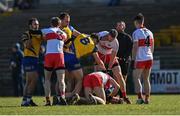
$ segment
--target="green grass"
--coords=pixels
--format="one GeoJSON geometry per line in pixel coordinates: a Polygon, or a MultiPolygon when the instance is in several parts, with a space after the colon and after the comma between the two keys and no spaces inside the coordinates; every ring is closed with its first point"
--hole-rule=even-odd
{"type": "Polygon", "coordinates": [[[133,102],[133,104],[129,105],[125,104],[113,105],[94,105],[68,106],[55,106],[47,107],[43,106],[44,104],[44,98],[42,97],[35,97],[33,98],[35,102],[40,106],[36,107],[20,107],[21,99],[22,98],[10,97],[0,97],[0,115],[6,115],[10,114],[17,115],[44,115],[42,114],[51,115],[60,115],[62,114],[67,115],[65,114],[72,115],[87,115],[85,114],[94,115],[100,114],[103,115],[113,115],[140,114],[144,115],[157,114],[162,114],[160,115],[168,114],[166,115],[180,114],[180,95],[152,95],[151,99],[151,103],[147,105],[139,105],[135,104],[136,98],[136,96],[130,96],[130,98],[133,102]]]}

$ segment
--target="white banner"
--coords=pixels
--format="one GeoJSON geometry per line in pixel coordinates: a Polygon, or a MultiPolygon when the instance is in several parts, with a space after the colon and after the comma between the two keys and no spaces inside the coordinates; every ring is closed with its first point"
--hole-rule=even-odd
{"type": "Polygon", "coordinates": [[[151,87],[151,92],[154,93],[180,93],[180,70],[153,70],[151,73],[150,77],[151,87]]]}
{"type": "Polygon", "coordinates": [[[160,60],[153,60],[153,63],[152,70],[160,70],[160,60]]]}

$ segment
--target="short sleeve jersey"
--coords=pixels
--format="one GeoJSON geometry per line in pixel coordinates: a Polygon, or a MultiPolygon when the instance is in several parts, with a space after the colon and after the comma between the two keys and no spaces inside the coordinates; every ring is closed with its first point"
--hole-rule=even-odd
{"type": "Polygon", "coordinates": [[[151,50],[151,48],[153,44],[153,40],[154,38],[152,32],[146,28],[138,28],[140,29],[136,29],[133,33],[132,38],[133,38],[133,42],[138,42],[138,51],[136,57],[136,61],[141,61],[152,60],[153,58],[153,54],[151,50]]]}

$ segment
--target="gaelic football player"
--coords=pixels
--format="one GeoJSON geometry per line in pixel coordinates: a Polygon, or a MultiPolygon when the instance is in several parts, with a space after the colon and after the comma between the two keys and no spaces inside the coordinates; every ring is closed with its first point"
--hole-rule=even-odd
{"type": "Polygon", "coordinates": [[[26,76],[26,83],[24,87],[23,98],[21,105],[22,106],[38,106],[33,102],[32,97],[33,93],[37,83],[38,75],[37,70],[38,72],[37,64],[38,66],[38,58],[40,50],[41,43],[43,40],[43,38],[41,30],[39,30],[39,20],[38,22],[37,18],[30,18],[28,22],[29,30],[24,33],[23,33],[22,37],[22,41],[24,45],[24,52],[23,65],[26,76]]]}
{"type": "Polygon", "coordinates": [[[52,17],[51,20],[51,26],[50,28],[42,29],[42,32],[46,41],[47,41],[45,58],[45,62],[44,66],[45,70],[45,86],[44,84],[45,92],[46,102],[46,106],[50,106],[51,104],[50,95],[51,97],[51,91],[50,80],[53,70],[55,70],[57,75],[57,80],[59,84],[58,87],[58,104],[61,105],[67,105],[65,98],[65,66],[63,49],[64,43],[67,37],[66,33],[61,30],[59,28],[61,21],[58,17],[52,17]]]}
{"type": "Polygon", "coordinates": [[[136,28],[136,29],[133,33],[132,38],[133,36],[133,48],[132,57],[134,61],[135,62],[132,62],[134,68],[133,75],[134,79],[135,91],[137,94],[138,95],[137,104],[141,104],[144,103],[148,104],[150,99],[150,95],[151,89],[149,78],[153,62],[154,41],[153,35],[151,31],[144,26],[144,17],[140,12],[134,19],[134,24],[136,28]],[[143,97],[142,92],[143,90],[141,82],[141,78],[143,79],[144,85],[145,98],[143,97]]]}

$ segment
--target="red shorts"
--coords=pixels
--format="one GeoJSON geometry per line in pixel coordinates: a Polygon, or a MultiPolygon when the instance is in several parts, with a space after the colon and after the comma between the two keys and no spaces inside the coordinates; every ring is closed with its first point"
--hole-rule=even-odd
{"type": "Polygon", "coordinates": [[[151,68],[153,64],[153,60],[148,60],[146,61],[136,61],[135,63],[135,67],[138,69],[150,69],[151,68]]]}
{"type": "MultiPolygon", "coordinates": [[[[104,64],[108,65],[110,61],[111,55],[112,54],[107,54],[105,55],[99,52],[98,53],[98,54],[100,58],[104,63],[104,64]]],[[[112,67],[120,65],[119,64],[119,63],[116,57],[112,67]]]]}
{"type": "Polygon", "coordinates": [[[83,87],[88,87],[92,88],[97,87],[102,87],[103,83],[102,85],[102,80],[101,76],[95,75],[86,75],[83,80],[83,87]]]}
{"type": "Polygon", "coordinates": [[[64,58],[64,54],[62,53],[48,53],[50,54],[46,54],[45,57],[45,64],[44,65],[45,69],[50,70],[50,71],[54,69],[56,70],[59,69],[64,69],[65,67],[64,58]]]}

